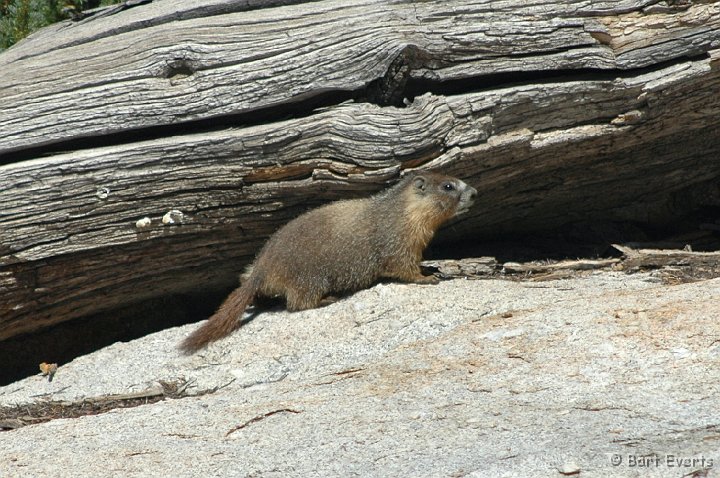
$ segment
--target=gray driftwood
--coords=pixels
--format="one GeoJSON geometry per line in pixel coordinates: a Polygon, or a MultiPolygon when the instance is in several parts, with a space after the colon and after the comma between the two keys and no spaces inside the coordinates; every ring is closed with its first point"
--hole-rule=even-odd
{"type": "Polygon", "coordinates": [[[643,249],[637,249],[613,243],[613,247],[622,252],[624,256],[622,263],[624,269],[629,270],[637,270],[647,268],[658,268],[670,266],[699,267],[712,268],[716,270],[720,270],[720,252],[697,252],[689,250],[643,249]]]}
{"type": "Polygon", "coordinates": [[[426,271],[444,279],[454,278],[491,276],[498,272],[498,261],[493,257],[481,257],[479,258],[466,258],[458,260],[426,260],[421,263],[421,267],[426,271]]]}
{"type": "Polygon", "coordinates": [[[425,1],[196,1],[154,2],[102,12],[76,23],[64,22],[41,31],[0,55],[2,86],[0,109],[0,339],[78,317],[177,292],[230,286],[268,234],[305,209],[333,199],[370,194],[396,179],[402,170],[435,169],[463,177],[483,194],[472,212],[443,232],[443,239],[474,238],[552,227],[583,218],[667,222],[700,205],[720,205],[720,51],[720,7],[715,2],[601,1],[425,1]],[[161,220],[171,209],[184,213],[170,225],[161,220]]]}

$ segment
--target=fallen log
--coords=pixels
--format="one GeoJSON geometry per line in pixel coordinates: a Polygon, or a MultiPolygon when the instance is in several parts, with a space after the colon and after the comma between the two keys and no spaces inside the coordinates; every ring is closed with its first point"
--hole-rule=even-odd
{"type": "Polygon", "coordinates": [[[703,205],[720,205],[720,94],[720,10],[716,4],[621,0],[596,2],[464,2],[461,9],[446,2],[322,1],[269,1],[250,4],[215,0],[201,4],[188,1],[153,2],[48,27],[0,55],[4,86],[0,112],[0,340],[67,320],[178,292],[229,287],[269,234],[298,213],[330,200],[371,194],[413,169],[438,169],[464,178],[482,193],[475,210],[442,232],[438,240],[477,240],[596,219],[668,223],[703,205]],[[172,210],[182,211],[182,219],[168,224],[161,219],[172,210]]]}

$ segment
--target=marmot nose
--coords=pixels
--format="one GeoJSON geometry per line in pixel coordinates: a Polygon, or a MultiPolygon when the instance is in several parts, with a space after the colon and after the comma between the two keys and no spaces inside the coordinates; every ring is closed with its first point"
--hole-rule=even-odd
{"type": "Polygon", "coordinates": [[[469,199],[472,201],[474,201],[477,195],[477,191],[475,188],[469,187],[469,199]]]}

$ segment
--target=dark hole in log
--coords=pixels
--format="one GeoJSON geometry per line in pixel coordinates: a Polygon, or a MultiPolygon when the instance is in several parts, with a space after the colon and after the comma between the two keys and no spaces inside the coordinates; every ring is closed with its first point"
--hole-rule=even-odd
{"type": "Polygon", "coordinates": [[[195,69],[191,67],[190,63],[184,60],[174,60],[176,61],[169,62],[166,68],[164,76],[169,79],[179,79],[187,77],[192,75],[195,73],[195,69]]]}

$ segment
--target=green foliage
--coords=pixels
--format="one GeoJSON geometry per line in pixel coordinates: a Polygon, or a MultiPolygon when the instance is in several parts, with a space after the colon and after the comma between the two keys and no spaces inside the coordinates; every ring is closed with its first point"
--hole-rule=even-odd
{"type": "Polygon", "coordinates": [[[34,31],[45,26],[70,17],[75,13],[81,12],[85,9],[119,3],[123,0],[0,0],[0,51],[11,46],[34,31]]]}

